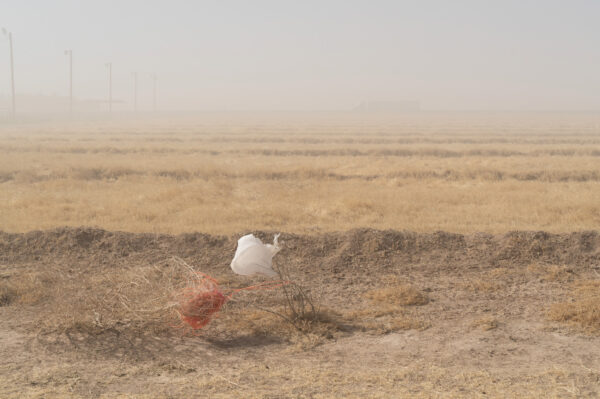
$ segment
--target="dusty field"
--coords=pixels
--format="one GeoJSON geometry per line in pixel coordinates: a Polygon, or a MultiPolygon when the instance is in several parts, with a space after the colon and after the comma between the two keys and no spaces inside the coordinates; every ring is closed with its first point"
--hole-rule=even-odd
{"type": "Polygon", "coordinates": [[[186,397],[318,398],[341,397],[600,397],[600,120],[598,115],[423,114],[391,118],[365,114],[331,115],[227,116],[215,115],[167,121],[0,125],[0,398],[99,397],[186,397]],[[283,290],[240,292],[225,306],[220,316],[198,336],[184,335],[171,308],[163,305],[184,280],[180,259],[195,269],[213,275],[227,291],[262,281],[233,275],[229,267],[238,236],[252,231],[267,241],[280,230],[284,248],[275,259],[308,291],[319,308],[318,318],[297,321],[295,326],[274,314],[287,315],[283,290]]]}
{"type": "MultiPolygon", "coordinates": [[[[359,230],[310,236],[283,234],[284,248],[275,259],[293,270],[293,278],[315,291],[330,319],[299,332],[255,305],[276,309],[281,298],[276,292],[249,292],[226,305],[222,315],[199,337],[184,336],[169,326],[170,320],[137,319],[111,300],[119,283],[128,283],[135,275],[150,276],[172,256],[179,256],[198,269],[217,277],[225,287],[240,287],[257,281],[233,277],[227,267],[235,248],[236,236],[131,234],[92,229],[61,229],[23,234],[0,234],[0,274],[4,298],[0,310],[0,396],[7,398],[40,397],[496,397],[597,397],[600,393],[600,311],[598,297],[600,262],[600,236],[595,232],[561,234],[513,232],[501,235],[422,234],[394,231],[359,230]]],[[[271,234],[257,232],[265,240],[271,234]]]]}
{"type": "Polygon", "coordinates": [[[591,114],[554,115],[486,114],[445,115],[430,114],[389,117],[350,114],[346,115],[238,116],[210,115],[193,119],[161,120],[138,123],[116,122],[30,125],[0,128],[0,229],[16,233],[62,226],[96,226],[111,230],[172,233],[199,231],[210,233],[229,234],[250,229],[263,229],[302,233],[340,231],[360,227],[403,229],[421,232],[441,230],[464,233],[484,232],[503,233],[514,229],[562,232],[597,228],[600,221],[600,116],[591,114]]]}

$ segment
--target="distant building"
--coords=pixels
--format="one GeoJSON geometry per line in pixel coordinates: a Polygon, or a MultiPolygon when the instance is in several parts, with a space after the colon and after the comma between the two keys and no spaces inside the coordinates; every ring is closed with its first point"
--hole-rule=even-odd
{"type": "Polygon", "coordinates": [[[420,105],[418,101],[370,101],[366,102],[361,102],[358,106],[353,109],[356,111],[379,112],[416,112],[420,111],[420,105]]]}

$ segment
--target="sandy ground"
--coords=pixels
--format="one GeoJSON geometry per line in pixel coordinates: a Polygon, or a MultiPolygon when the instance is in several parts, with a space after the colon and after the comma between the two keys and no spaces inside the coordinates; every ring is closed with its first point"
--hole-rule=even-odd
{"type": "MultiPolygon", "coordinates": [[[[598,279],[600,268],[600,235],[596,232],[549,234],[542,232],[511,232],[503,235],[434,233],[424,234],[396,231],[354,230],[320,235],[282,235],[283,248],[275,260],[293,270],[297,280],[323,292],[320,301],[341,315],[340,329],[312,345],[301,345],[277,334],[238,333],[225,330],[232,326],[227,309],[199,336],[182,336],[179,332],[154,334],[150,331],[129,331],[126,327],[90,333],[41,331],[35,326],[41,317],[53,318],[43,304],[4,303],[0,308],[0,396],[4,398],[43,397],[255,397],[267,398],[378,397],[598,397],[600,393],[600,335],[549,320],[547,314],[551,304],[570,300],[573,283],[598,279]],[[419,328],[385,328],[385,323],[366,325],[357,311],[375,306],[364,297],[364,293],[383,286],[393,277],[411,285],[429,297],[427,305],[399,307],[422,323],[419,328]]],[[[179,256],[195,268],[223,279],[231,273],[228,267],[238,236],[132,234],[87,228],[67,228],[18,234],[0,233],[0,276],[4,283],[37,270],[58,274],[70,269],[98,275],[155,262],[167,256],[179,256]]],[[[254,232],[266,240],[272,232],[254,232]]]]}

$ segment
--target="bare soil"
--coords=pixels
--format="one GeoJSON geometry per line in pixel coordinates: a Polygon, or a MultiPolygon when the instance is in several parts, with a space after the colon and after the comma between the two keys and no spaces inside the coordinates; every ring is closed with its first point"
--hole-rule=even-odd
{"type": "MultiPolygon", "coordinates": [[[[594,231],[559,234],[515,231],[500,235],[481,234],[421,233],[359,229],[345,232],[310,235],[281,234],[282,249],[275,261],[292,271],[295,280],[320,294],[318,301],[338,319],[331,332],[295,337],[267,328],[248,328],[245,323],[258,311],[244,302],[263,298],[265,307],[276,306],[273,292],[250,292],[226,305],[221,315],[196,337],[169,327],[159,331],[124,320],[108,328],[52,330],[39,325],[56,316],[52,296],[42,296],[36,300],[12,300],[8,295],[0,307],[0,398],[45,397],[302,397],[598,397],[600,393],[600,334],[592,327],[552,321],[547,315],[553,303],[572,301],[572,284],[600,279],[600,235],[594,231]],[[393,303],[394,287],[408,287],[418,300],[393,303]],[[390,297],[395,308],[388,311],[380,301],[390,297]]],[[[0,283],[8,284],[38,272],[58,278],[45,284],[60,284],[60,276],[116,276],[128,270],[155,265],[173,256],[180,257],[196,269],[216,277],[225,286],[248,286],[260,280],[233,276],[229,266],[238,236],[137,234],[89,228],[61,228],[20,234],[0,233],[0,283]]],[[[271,240],[273,232],[253,232],[267,242],[271,240]]],[[[71,291],[49,291],[69,298],[71,291]]]]}

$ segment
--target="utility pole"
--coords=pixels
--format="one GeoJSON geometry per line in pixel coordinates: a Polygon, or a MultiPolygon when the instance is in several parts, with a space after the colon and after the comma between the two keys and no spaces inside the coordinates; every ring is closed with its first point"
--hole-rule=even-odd
{"type": "Polygon", "coordinates": [[[15,94],[14,69],[13,48],[12,36],[12,32],[8,32],[4,27],[2,29],[3,34],[8,37],[10,50],[10,56],[11,78],[11,83],[12,101],[11,119],[16,119],[16,115],[15,94]]]}
{"type": "Polygon", "coordinates": [[[112,63],[110,62],[105,64],[108,69],[109,75],[109,90],[108,99],[109,113],[113,112],[112,111],[112,63]]]}
{"type": "Polygon", "coordinates": [[[152,74],[151,76],[153,81],[153,112],[156,112],[156,94],[157,78],[156,74],[152,74]]]}
{"type": "Polygon", "coordinates": [[[72,50],[65,50],[64,54],[69,56],[69,111],[72,116],[73,110],[73,97],[72,76],[72,50]]]}
{"type": "Polygon", "coordinates": [[[137,76],[138,76],[137,72],[133,72],[134,84],[134,112],[137,112],[137,76]]]}

